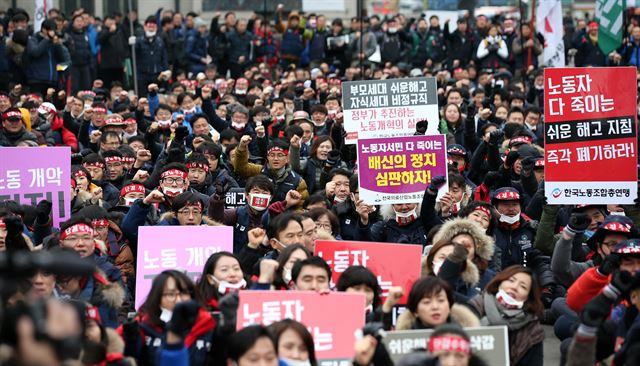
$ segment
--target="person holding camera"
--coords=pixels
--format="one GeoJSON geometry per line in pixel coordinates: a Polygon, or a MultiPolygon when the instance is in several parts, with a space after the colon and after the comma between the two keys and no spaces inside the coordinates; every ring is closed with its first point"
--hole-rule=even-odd
{"type": "Polygon", "coordinates": [[[52,19],[46,19],[41,26],[41,31],[30,38],[27,45],[26,53],[29,67],[27,69],[27,78],[30,89],[34,92],[38,92],[42,95],[46,95],[48,88],[57,86],[59,76],[56,66],[61,63],[69,62],[68,55],[68,51],[62,42],[62,38],[56,33],[56,22],[52,19]]]}

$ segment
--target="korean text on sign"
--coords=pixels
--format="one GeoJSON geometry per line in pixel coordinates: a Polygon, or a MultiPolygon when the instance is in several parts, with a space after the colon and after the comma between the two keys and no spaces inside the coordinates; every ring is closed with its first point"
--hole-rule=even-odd
{"type": "Polygon", "coordinates": [[[320,294],[313,292],[283,291],[240,291],[237,324],[238,329],[254,324],[261,324],[268,325],[284,319],[291,319],[299,321],[305,325],[313,337],[317,359],[333,359],[348,358],[352,356],[353,348],[354,332],[364,326],[365,308],[365,298],[363,294],[341,293],[320,294]],[[326,309],[336,309],[340,308],[340,312],[333,312],[329,316],[326,309]]]}
{"type": "Polygon", "coordinates": [[[6,147],[8,148],[0,148],[0,201],[11,200],[24,204],[36,206],[39,201],[46,200],[52,202],[52,214],[54,226],[58,226],[62,222],[70,218],[70,181],[71,151],[69,147],[41,147],[36,149],[32,148],[6,147]]]}
{"type": "Polygon", "coordinates": [[[184,270],[194,280],[198,278],[207,260],[212,254],[222,251],[233,251],[233,228],[226,226],[144,226],[139,228],[137,260],[136,267],[136,293],[135,304],[137,309],[143,303],[150,289],[153,278],[165,270],[174,269],[184,270]]]}

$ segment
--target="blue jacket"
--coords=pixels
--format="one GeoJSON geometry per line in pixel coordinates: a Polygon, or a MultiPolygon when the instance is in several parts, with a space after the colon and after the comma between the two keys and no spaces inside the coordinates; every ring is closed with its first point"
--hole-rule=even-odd
{"type": "Polygon", "coordinates": [[[185,52],[188,62],[188,71],[194,73],[203,72],[205,69],[205,65],[200,60],[207,56],[208,44],[208,38],[202,36],[199,32],[195,32],[190,35],[187,39],[185,52]]]}
{"type": "Polygon", "coordinates": [[[56,69],[57,64],[65,61],[63,44],[54,45],[49,39],[46,39],[39,33],[34,36],[30,37],[28,43],[26,52],[28,61],[28,65],[26,72],[28,80],[33,83],[41,83],[56,84],[58,80],[58,73],[56,69]]]}
{"type": "Polygon", "coordinates": [[[156,75],[168,69],[168,62],[167,51],[163,41],[159,36],[156,36],[149,38],[141,36],[137,38],[135,46],[136,47],[137,69],[139,74],[156,75]]]}
{"type": "Polygon", "coordinates": [[[300,57],[304,49],[303,31],[298,28],[295,29],[287,28],[283,35],[280,48],[280,52],[282,56],[289,55],[287,56],[298,58],[300,57]]]}

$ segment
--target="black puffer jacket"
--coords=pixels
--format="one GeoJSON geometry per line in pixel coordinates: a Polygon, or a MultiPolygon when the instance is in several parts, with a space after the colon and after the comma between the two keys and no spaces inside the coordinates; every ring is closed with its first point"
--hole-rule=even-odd
{"type": "Polygon", "coordinates": [[[68,34],[69,34],[69,39],[68,46],[71,57],[72,65],[75,66],[85,66],[90,64],[92,57],[89,41],[87,33],[83,30],[79,31],[70,27],[68,34]]]}
{"type": "MultiPolygon", "coordinates": [[[[426,235],[423,224],[419,218],[407,225],[401,226],[395,219],[392,207],[390,205],[381,207],[380,215],[384,218],[372,225],[370,230],[363,240],[367,241],[410,244],[415,244],[426,245],[426,235]]],[[[420,212],[420,207],[417,207],[416,212],[420,212]]]]}

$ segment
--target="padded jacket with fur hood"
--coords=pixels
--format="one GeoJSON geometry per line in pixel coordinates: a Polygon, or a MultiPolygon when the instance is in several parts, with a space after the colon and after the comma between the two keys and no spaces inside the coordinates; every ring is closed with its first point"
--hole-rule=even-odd
{"type": "MultiPolygon", "coordinates": [[[[488,269],[481,271],[473,261],[473,258],[466,258],[466,266],[461,263],[456,263],[448,258],[446,258],[437,276],[447,281],[457,293],[470,298],[482,292],[482,290],[486,285],[495,275],[495,271],[488,269]]],[[[433,242],[436,243],[443,240],[450,241],[455,237],[462,234],[466,234],[471,236],[475,244],[475,255],[484,260],[489,261],[493,258],[495,248],[493,238],[484,234],[477,223],[469,219],[461,219],[456,219],[447,221],[434,236],[433,242]]],[[[425,262],[424,267],[426,273],[433,273],[432,265],[425,262]]]]}

